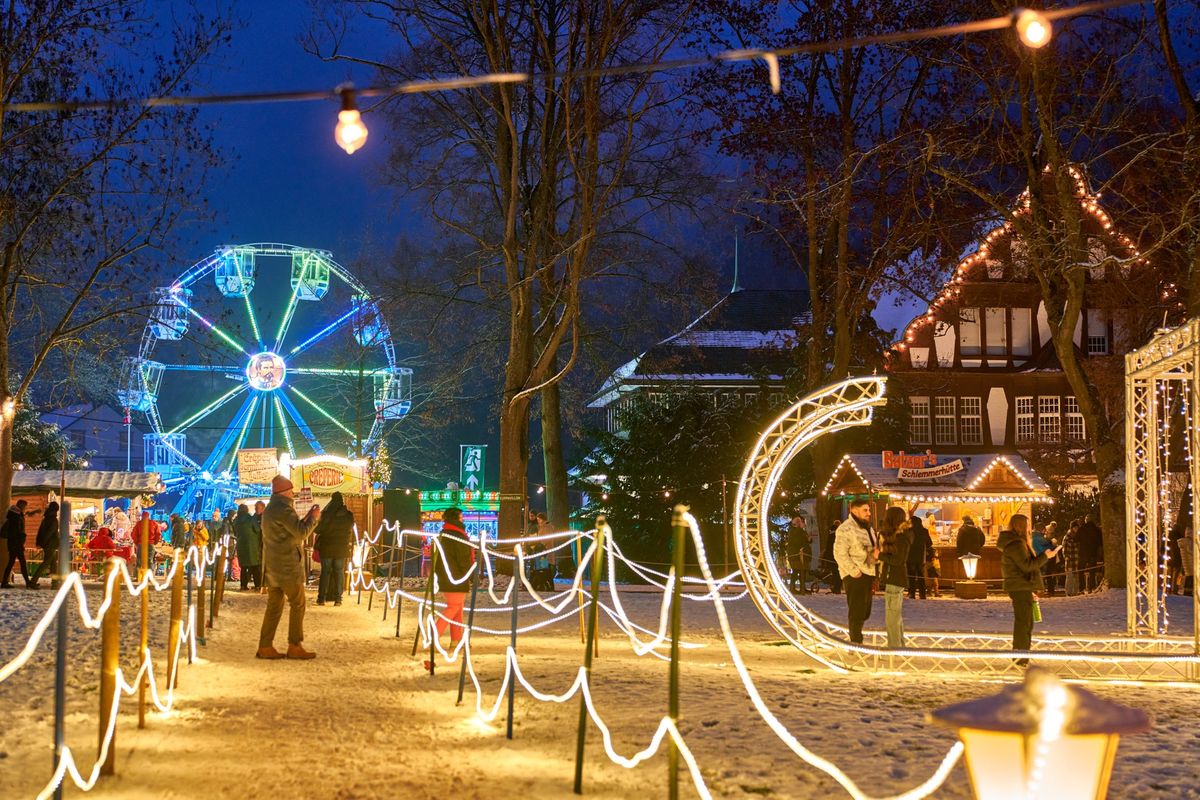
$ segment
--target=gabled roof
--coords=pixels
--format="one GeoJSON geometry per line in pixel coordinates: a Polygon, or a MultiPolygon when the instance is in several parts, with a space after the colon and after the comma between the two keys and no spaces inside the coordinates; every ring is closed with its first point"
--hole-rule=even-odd
{"type": "Polygon", "coordinates": [[[962,470],[928,479],[901,479],[896,468],[884,468],[881,453],[867,454],[848,454],[843,457],[822,491],[822,495],[858,494],[866,492],[887,494],[904,499],[926,498],[930,500],[994,500],[998,496],[1022,500],[1045,501],[1051,489],[1020,455],[1014,453],[966,454],[938,453],[938,465],[962,461],[962,470]]]}
{"type": "Polygon", "coordinates": [[[105,498],[110,497],[132,497],[145,494],[155,494],[162,490],[162,483],[158,473],[132,472],[120,472],[93,470],[18,470],[13,473],[12,485],[13,495],[22,494],[58,492],[62,481],[65,477],[66,492],[69,497],[105,498]]]}
{"type": "Polygon", "coordinates": [[[588,405],[593,408],[605,406],[615,400],[622,386],[631,383],[660,381],[693,382],[749,381],[761,377],[779,381],[790,366],[790,351],[797,343],[797,327],[811,321],[808,290],[755,290],[739,289],[728,294],[681,331],[659,342],[612,373],[588,405]]]}

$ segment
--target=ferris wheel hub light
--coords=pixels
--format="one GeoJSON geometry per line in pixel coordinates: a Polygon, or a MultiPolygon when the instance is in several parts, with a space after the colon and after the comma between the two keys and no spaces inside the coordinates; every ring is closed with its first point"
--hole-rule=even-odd
{"type": "Polygon", "coordinates": [[[281,356],[269,351],[258,353],[251,357],[245,372],[249,385],[254,389],[262,391],[272,391],[283,385],[286,374],[286,365],[281,356]]]}

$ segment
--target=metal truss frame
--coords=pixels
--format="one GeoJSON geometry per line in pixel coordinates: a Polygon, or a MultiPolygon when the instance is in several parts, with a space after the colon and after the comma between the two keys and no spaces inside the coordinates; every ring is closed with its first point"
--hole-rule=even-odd
{"type": "Polygon", "coordinates": [[[1031,652],[1013,652],[1008,635],[956,631],[907,633],[904,649],[887,649],[883,631],[866,631],[863,645],[848,642],[846,628],[810,610],[788,591],[771,554],[767,521],[770,503],[784,470],[800,450],[827,433],[870,424],[875,409],[885,403],[886,378],[876,376],[847,379],[799,400],[763,432],[747,460],[738,488],[734,518],[735,551],[749,595],[769,623],[794,646],[834,670],[931,673],[990,678],[1020,675],[1024,669],[1016,660],[1026,655],[1048,663],[1060,674],[1070,679],[1112,681],[1200,681],[1200,652],[1192,638],[1161,636],[1038,636],[1031,652]]]}

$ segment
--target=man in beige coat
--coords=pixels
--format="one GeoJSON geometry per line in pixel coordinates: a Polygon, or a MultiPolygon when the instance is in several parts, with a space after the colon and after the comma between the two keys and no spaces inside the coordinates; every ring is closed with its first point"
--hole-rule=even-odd
{"type": "Polygon", "coordinates": [[[260,634],[260,642],[256,657],[264,659],[313,659],[316,654],[303,648],[303,623],[306,599],[303,543],[320,518],[319,509],[314,509],[303,519],[299,518],[294,507],[294,487],[291,481],[281,475],[272,479],[272,495],[262,516],[262,537],[264,552],[263,573],[269,596],[260,634]],[[286,654],[278,652],[272,645],[285,600],[289,603],[288,646],[286,654]]]}

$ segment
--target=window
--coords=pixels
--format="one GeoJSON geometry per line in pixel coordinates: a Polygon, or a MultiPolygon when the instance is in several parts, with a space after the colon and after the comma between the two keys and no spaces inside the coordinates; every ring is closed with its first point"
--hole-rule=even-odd
{"type": "Polygon", "coordinates": [[[1016,442],[1023,443],[1036,441],[1037,435],[1035,423],[1034,402],[1033,397],[1017,397],[1016,402],[1016,442]]]}
{"type": "Polygon", "coordinates": [[[1084,441],[1086,437],[1084,419],[1081,413],[1076,396],[1066,396],[1064,400],[1064,409],[1066,421],[1066,435],[1068,441],[1084,441]]]}
{"type": "Polygon", "coordinates": [[[1107,355],[1109,351],[1109,341],[1106,315],[1102,309],[1088,309],[1086,314],[1087,318],[1087,354],[1092,355],[1107,355]]]}
{"type": "Polygon", "coordinates": [[[935,402],[934,429],[935,443],[939,445],[956,443],[956,433],[957,421],[955,411],[955,397],[936,397],[935,402]]]}
{"type": "Polygon", "coordinates": [[[63,433],[70,443],[73,450],[81,450],[85,449],[86,445],[85,431],[79,430],[68,430],[63,433]]]}
{"type": "Polygon", "coordinates": [[[986,353],[990,355],[1007,355],[1007,308],[986,308],[985,313],[986,353]]]}
{"type": "Polygon", "coordinates": [[[960,354],[966,356],[980,355],[980,341],[979,308],[962,308],[959,312],[960,319],[959,326],[960,354]]]}
{"type": "Polygon", "coordinates": [[[1032,354],[1032,313],[1030,308],[1012,308],[1012,352],[1014,356],[1028,356],[1032,354]]]}
{"type": "Polygon", "coordinates": [[[930,405],[928,397],[909,397],[910,409],[910,428],[909,437],[912,444],[931,444],[930,417],[930,405]]]}
{"type": "Polygon", "coordinates": [[[959,400],[960,408],[961,444],[982,444],[982,418],[981,413],[982,403],[979,397],[966,397],[959,400]]]}
{"type": "Polygon", "coordinates": [[[988,278],[994,280],[999,280],[1003,278],[1004,272],[1003,264],[999,259],[991,258],[986,261],[986,266],[988,278]]]}
{"type": "Polygon", "coordinates": [[[1060,398],[1056,396],[1039,396],[1038,401],[1038,430],[1040,440],[1044,442],[1056,442],[1060,440],[1061,434],[1060,398]]]}

